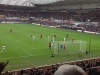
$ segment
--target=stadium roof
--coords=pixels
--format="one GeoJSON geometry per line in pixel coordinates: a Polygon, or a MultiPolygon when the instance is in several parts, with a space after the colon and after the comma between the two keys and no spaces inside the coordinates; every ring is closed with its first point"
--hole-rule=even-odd
{"type": "Polygon", "coordinates": [[[59,1],[51,4],[47,4],[45,5],[52,6],[64,6],[65,4],[65,6],[69,5],[73,5],[86,4],[99,4],[100,6],[100,0],[61,0],[63,1],[59,1]]]}
{"type": "Polygon", "coordinates": [[[60,1],[62,0],[0,0],[0,4],[6,5],[10,5],[21,6],[27,6],[34,7],[35,4],[47,4],[60,1]]]}
{"type": "Polygon", "coordinates": [[[0,9],[2,9],[7,10],[5,9],[14,10],[22,10],[20,9],[29,10],[36,10],[39,8],[37,7],[46,6],[46,7],[53,6],[57,6],[55,7],[60,6],[74,5],[88,4],[92,4],[92,3],[100,6],[100,0],[0,0],[0,9]]]}
{"type": "Polygon", "coordinates": [[[0,5],[8,5],[21,6],[28,6],[33,7],[36,5],[34,4],[41,5],[56,5],[54,6],[61,5],[70,5],[79,4],[83,4],[96,3],[100,3],[100,0],[0,0],[0,5]]]}

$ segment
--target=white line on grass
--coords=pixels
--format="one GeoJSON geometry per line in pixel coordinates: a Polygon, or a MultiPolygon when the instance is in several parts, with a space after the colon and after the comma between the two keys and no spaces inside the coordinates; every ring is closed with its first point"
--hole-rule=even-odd
{"type": "Polygon", "coordinates": [[[37,48],[25,49],[23,50],[33,50],[36,49],[34,50],[43,49],[48,49],[46,48],[50,49],[48,47],[45,47],[41,48],[37,48]]]}
{"type": "Polygon", "coordinates": [[[0,60],[9,59],[21,58],[24,57],[30,57],[28,56],[19,56],[21,57],[16,57],[6,58],[0,59],[0,60]]]}
{"type": "Polygon", "coordinates": [[[92,50],[100,49],[100,48],[89,48],[92,50]]]}
{"type": "Polygon", "coordinates": [[[45,54],[39,54],[35,55],[23,56],[16,57],[6,58],[0,59],[1,60],[10,59],[21,58],[27,57],[38,56],[47,55],[52,53],[47,53],[45,54]]]}
{"type": "MultiPolygon", "coordinates": [[[[27,57],[38,56],[47,55],[52,53],[47,53],[45,54],[39,54],[35,55],[23,56],[16,57],[6,58],[0,59],[1,60],[3,60],[8,59],[6,60],[10,59],[21,58],[27,57]]],[[[91,50],[99,49],[100,49],[100,48],[94,48],[91,50]]]]}
{"type": "Polygon", "coordinates": [[[23,51],[31,56],[33,55],[27,51],[23,49],[23,51]]]}

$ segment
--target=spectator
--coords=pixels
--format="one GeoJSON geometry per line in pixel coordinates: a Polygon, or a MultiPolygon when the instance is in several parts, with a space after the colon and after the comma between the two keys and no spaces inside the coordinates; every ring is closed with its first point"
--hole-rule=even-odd
{"type": "Polygon", "coordinates": [[[5,62],[7,63],[1,62],[0,65],[0,75],[1,75],[2,72],[8,63],[10,61],[5,62]]]}
{"type": "Polygon", "coordinates": [[[58,70],[53,74],[56,75],[86,75],[85,71],[81,68],[75,65],[63,65],[59,67],[58,70]]]}

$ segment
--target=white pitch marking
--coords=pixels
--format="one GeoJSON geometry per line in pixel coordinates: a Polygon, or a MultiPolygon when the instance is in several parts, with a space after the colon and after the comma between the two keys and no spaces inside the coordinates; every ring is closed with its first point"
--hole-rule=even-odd
{"type": "Polygon", "coordinates": [[[19,58],[26,57],[30,57],[28,56],[19,56],[21,57],[16,57],[6,58],[0,59],[0,60],[9,59],[19,58]]]}
{"type": "Polygon", "coordinates": [[[34,56],[31,54],[27,51],[23,49],[24,53],[25,52],[31,56],[34,56]]]}
{"type": "Polygon", "coordinates": [[[100,48],[91,48],[91,50],[93,50],[100,49],[100,48]]]}
{"type": "Polygon", "coordinates": [[[28,57],[35,56],[46,55],[50,54],[52,53],[47,53],[45,54],[39,54],[35,55],[23,56],[16,57],[6,58],[0,59],[0,60],[9,59],[19,58],[28,57]]]}
{"type": "Polygon", "coordinates": [[[37,48],[25,49],[23,50],[31,50],[34,49],[32,50],[36,49],[34,50],[43,49],[47,49],[49,47],[46,47],[42,48],[37,48]]]}

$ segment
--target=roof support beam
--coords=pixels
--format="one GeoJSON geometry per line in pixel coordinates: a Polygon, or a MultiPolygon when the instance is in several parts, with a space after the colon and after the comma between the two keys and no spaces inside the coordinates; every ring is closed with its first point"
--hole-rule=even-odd
{"type": "Polygon", "coordinates": [[[24,11],[26,7],[27,6],[27,2],[23,4],[25,4],[24,11]]]}
{"type": "Polygon", "coordinates": [[[7,4],[5,5],[4,9],[5,9],[11,0],[9,0],[7,4]]]}
{"type": "Polygon", "coordinates": [[[18,1],[15,3],[11,9],[13,9],[20,0],[16,0],[18,1]]]}
{"type": "Polygon", "coordinates": [[[17,10],[21,8],[27,1],[25,1],[17,10]]]}
{"type": "Polygon", "coordinates": [[[1,4],[2,0],[0,0],[0,2],[1,4]]]}
{"type": "Polygon", "coordinates": [[[35,5],[35,4],[31,2],[29,3],[32,4],[34,7],[35,5]]]}

